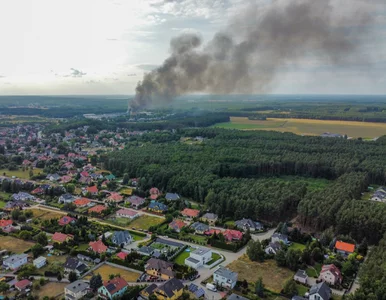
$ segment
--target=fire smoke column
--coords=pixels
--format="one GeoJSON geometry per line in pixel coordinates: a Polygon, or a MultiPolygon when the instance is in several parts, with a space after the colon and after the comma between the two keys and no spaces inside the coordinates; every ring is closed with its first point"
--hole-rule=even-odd
{"type": "MultiPolygon", "coordinates": [[[[365,5],[350,15],[344,14],[346,7],[339,4],[342,0],[300,0],[286,1],[276,0],[266,7],[262,8],[253,3],[234,19],[228,27],[216,34],[208,44],[202,46],[202,38],[196,34],[183,34],[171,40],[170,45],[170,55],[159,68],[145,75],[142,81],[137,84],[135,97],[130,103],[130,107],[133,111],[159,103],[167,103],[171,101],[177,96],[189,93],[200,92],[218,93],[222,94],[239,93],[245,94],[254,92],[263,93],[271,89],[279,69],[288,64],[294,65],[310,53],[317,53],[318,58],[331,65],[343,65],[358,61],[365,62],[360,50],[361,46],[358,37],[365,30],[370,28],[369,24],[371,19],[365,5]]],[[[367,0],[367,3],[379,0],[367,0]]],[[[358,3],[362,0],[352,0],[358,3]]]]}

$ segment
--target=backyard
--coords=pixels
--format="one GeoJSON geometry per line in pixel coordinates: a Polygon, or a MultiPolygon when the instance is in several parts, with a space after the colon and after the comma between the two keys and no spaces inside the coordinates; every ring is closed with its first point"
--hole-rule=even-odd
{"type": "Polygon", "coordinates": [[[290,246],[289,248],[294,250],[298,250],[303,251],[306,247],[305,245],[298,243],[293,242],[290,246]]]}
{"type": "Polygon", "coordinates": [[[212,253],[212,258],[208,263],[207,261],[206,265],[211,265],[218,260],[222,259],[221,258],[221,257],[220,255],[216,253],[212,253]]]}
{"type": "Polygon", "coordinates": [[[64,293],[64,287],[69,284],[67,283],[50,282],[42,286],[39,290],[35,290],[33,293],[36,297],[37,295],[39,299],[43,299],[46,296],[50,298],[64,293]]]}
{"type": "MultiPolygon", "coordinates": [[[[98,274],[98,273],[102,276],[102,280],[109,280],[109,275],[113,274],[116,275],[118,274],[128,282],[136,282],[139,277],[140,277],[141,273],[142,272],[136,271],[130,271],[126,269],[121,268],[117,266],[117,267],[105,264],[93,271],[94,274],[98,274]]],[[[85,280],[89,280],[91,277],[91,273],[84,278],[85,280]]]]}
{"type": "Polygon", "coordinates": [[[186,249],[181,253],[174,259],[174,262],[180,265],[185,265],[185,259],[189,257],[190,256],[190,252],[195,250],[193,249],[195,248],[190,247],[186,249]]]}
{"type": "Polygon", "coordinates": [[[1,236],[1,240],[0,247],[1,250],[6,249],[15,253],[22,253],[31,248],[34,244],[34,243],[15,238],[11,236],[1,236]]]}

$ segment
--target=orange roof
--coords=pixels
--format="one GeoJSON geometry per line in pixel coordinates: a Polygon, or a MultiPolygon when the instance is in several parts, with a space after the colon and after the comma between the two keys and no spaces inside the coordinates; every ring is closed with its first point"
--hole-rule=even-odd
{"type": "Polygon", "coordinates": [[[197,217],[199,215],[200,211],[195,209],[193,209],[185,208],[182,212],[181,210],[181,214],[185,216],[192,217],[197,217]]]}
{"type": "Polygon", "coordinates": [[[52,240],[55,242],[63,243],[65,241],[69,238],[73,238],[71,237],[73,236],[65,234],[58,232],[54,232],[56,233],[52,236],[52,240]]]}
{"type": "Polygon", "coordinates": [[[81,198],[76,200],[73,202],[76,206],[81,206],[88,205],[91,201],[89,199],[85,198],[81,198]]]}
{"type": "Polygon", "coordinates": [[[11,220],[0,220],[0,227],[5,227],[11,225],[12,225],[13,221],[11,220]]]}
{"type": "Polygon", "coordinates": [[[355,246],[354,244],[346,243],[341,241],[337,241],[335,245],[335,247],[338,251],[339,250],[347,252],[352,253],[355,251],[355,246]]]}
{"type": "Polygon", "coordinates": [[[95,186],[87,187],[87,191],[91,193],[98,193],[98,189],[97,186],[93,185],[95,186]]]}
{"type": "Polygon", "coordinates": [[[93,207],[88,210],[89,213],[93,212],[97,213],[101,213],[103,211],[107,209],[104,205],[97,205],[93,207]]]}
{"type": "Polygon", "coordinates": [[[107,251],[107,246],[103,244],[104,243],[100,240],[97,241],[88,243],[90,244],[89,245],[92,249],[95,252],[99,253],[103,253],[107,251]]]}

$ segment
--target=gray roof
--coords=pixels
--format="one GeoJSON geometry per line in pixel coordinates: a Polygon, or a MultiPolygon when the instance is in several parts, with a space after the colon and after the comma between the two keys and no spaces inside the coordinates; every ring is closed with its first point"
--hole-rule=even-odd
{"type": "Polygon", "coordinates": [[[247,227],[245,228],[249,228],[253,230],[258,230],[262,229],[263,226],[258,222],[254,222],[254,221],[250,219],[245,219],[244,217],[243,219],[236,221],[235,222],[236,226],[240,228],[247,227]]]}
{"type": "Polygon", "coordinates": [[[221,266],[213,273],[215,274],[226,278],[231,280],[235,282],[237,281],[238,275],[236,272],[233,272],[230,270],[221,266]]]}
{"type": "Polygon", "coordinates": [[[113,234],[111,239],[114,244],[118,245],[125,244],[132,241],[132,237],[128,231],[115,231],[113,234]]]}
{"type": "Polygon", "coordinates": [[[5,265],[11,264],[15,262],[23,259],[29,255],[25,254],[16,254],[14,255],[13,255],[9,257],[8,258],[3,260],[3,264],[7,264],[5,265]]]}
{"type": "Polygon", "coordinates": [[[294,296],[290,299],[293,300],[308,300],[306,298],[299,296],[294,296]]]}
{"type": "Polygon", "coordinates": [[[199,248],[195,250],[192,253],[196,255],[202,256],[209,252],[210,251],[212,250],[205,248],[199,248]]]}
{"type": "Polygon", "coordinates": [[[154,249],[150,247],[146,246],[142,246],[144,247],[138,248],[137,252],[138,252],[150,255],[154,252],[154,249]]]}
{"type": "Polygon", "coordinates": [[[231,300],[247,300],[249,299],[244,297],[233,293],[234,294],[232,294],[226,299],[231,300]]]}
{"type": "Polygon", "coordinates": [[[196,222],[192,224],[191,223],[190,227],[198,231],[200,231],[204,232],[208,230],[209,230],[209,226],[203,223],[197,222],[196,222]]]}
{"type": "Polygon", "coordinates": [[[319,294],[320,298],[321,296],[323,300],[329,300],[331,296],[331,290],[328,285],[324,282],[322,282],[312,286],[309,293],[311,295],[315,294],[319,294]]]}
{"type": "Polygon", "coordinates": [[[32,262],[37,263],[41,262],[46,261],[46,258],[41,256],[37,258],[32,262]]]}
{"type": "Polygon", "coordinates": [[[281,250],[281,246],[280,242],[271,242],[269,243],[269,247],[270,247],[276,252],[280,250],[281,250]]]}
{"type": "Polygon", "coordinates": [[[186,258],[186,260],[191,262],[195,264],[199,263],[199,260],[197,260],[191,257],[187,257],[189,258],[186,258]]]}
{"type": "Polygon", "coordinates": [[[89,283],[86,282],[82,280],[78,280],[76,281],[71,283],[65,287],[68,290],[74,293],[78,293],[79,292],[89,288],[89,283]]]}
{"type": "Polygon", "coordinates": [[[202,218],[211,219],[209,220],[214,220],[218,218],[218,215],[217,215],[213,213],[205,213],[202,217],[202,218]]]}
{"type": "Polygon", "coordinates": [[[296,277],[307,278],[308,278],[308,276],[306,272],[306,271],[299,269],[295,275],[296,277]]]}
{"type": "Polygon", "coordinates": [[[157,243],[160,243],[171,246],[178,247],[183,247],[184,245],[184,244],[176,242],[170,240],[160,239],[162,238],[158,238],[154,241],[157,243]]]}
{"type": "Polygon", "coordinates": [[[166,295],[170,298],[174,295],[174,291],[183,289],[184,286],[182,282],[179,280],[175,278],[172,278],[164,283],[163,285],[159,286],[157,290],[159,290],[164,291],[166,295]]]}
{"type": "Polygon", "coordinates": [[[174,193],[168,193],[165,195],[165,199],[172,201],[174,201],[180,199],[180,196],[178,194],[174,193]]]}
{"type": "Polygon", "coordinates": [[[284,241],[287,240],[288,240],[288,236],[284,234],[278,233],[274,233],[272,236],[272,238],[277,238],[284,241]]]}

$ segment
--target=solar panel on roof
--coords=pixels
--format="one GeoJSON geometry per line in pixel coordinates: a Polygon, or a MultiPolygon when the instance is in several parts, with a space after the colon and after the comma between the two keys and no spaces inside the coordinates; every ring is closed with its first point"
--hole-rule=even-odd
{"type": "Polygon", "coordinates": [[[200,297],[205,295],[205,291],[201,288],[194,293],[197,298],[201,298],[200,297]]]}
{"type": "Polygon", "coordinates": [[[111,283],[107,285],[106,288],[109,292],[113,291],[115,288],[115,284],[111,283]]]}

